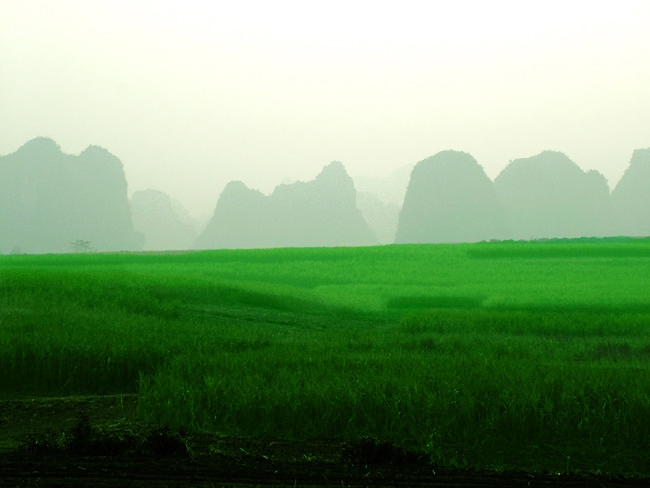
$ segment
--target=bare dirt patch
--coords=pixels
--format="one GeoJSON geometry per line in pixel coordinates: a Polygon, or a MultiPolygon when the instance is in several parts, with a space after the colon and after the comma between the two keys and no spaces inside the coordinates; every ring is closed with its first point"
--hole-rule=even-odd
{"type": "Polygon", "coordinates": [[[339,440],[288,441],[266,437],[231,437],[214,433],[174,432],[139,422],[137,418],[137,397],[133,395],[114,395],[10,400],[0,400],[0,486],[128,486],[135,487],[226,486],[241,487],[264,486],[449,486],[472,487],[484,486],[579,487],[601,486],[609,487],[650,485],[650,479],[600,476],[585,474],[550,474],[464,470],[433,465],[421,454],[407,451],[391,444],[367,438],[347,442],[339,440]]]}

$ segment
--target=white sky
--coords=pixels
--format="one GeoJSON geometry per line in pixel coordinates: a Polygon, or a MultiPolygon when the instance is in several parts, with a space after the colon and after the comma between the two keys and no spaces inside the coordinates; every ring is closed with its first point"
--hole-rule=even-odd
{"type": "Polygon", "coordinates": [[[282,1],[249,2],[233,1],[0,0],[0,154],[10,153],[35,136],[54,138],[65,152],[77,154],[90,144],[102,145],[123,161],[130,191],[152,188],[168,192],[195,213],[211,213],[223,186],[233,178],[267,192],[284,179],[310,180],[331,160],[341,160],[351,175],[382,176],[448,148],[470,152],[493,179],[512,159],[531,156],[545,149],[562,150],[584,169],[599,169],[614,186],[625,170],[634,148],[650,147],[650,3],[646,1],[430,1],[426,2],[282,1]]]}

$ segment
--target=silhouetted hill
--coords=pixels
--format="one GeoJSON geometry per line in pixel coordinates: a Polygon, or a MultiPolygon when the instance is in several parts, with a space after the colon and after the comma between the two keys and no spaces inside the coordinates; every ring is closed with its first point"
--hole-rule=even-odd
{"type": "Polygon", "coordinates": [[[171,199],[166,193],[150,189],[136,192],[131,197],[130,202],[134,229],[144,235],[144,250],[183,250],[192,249],[197,233],[190,219],[188,212],[177,202],[171,199]]]}
{"type": "Polygon", "coordinates": [[[395,243],[440,243],[473,242],[495,238],[504,234],[504,217],[490,180],[476,160],[467,153],[449,150],[441,152],[416,164],[413,170],[399,218],[399,223],[395,243]]]}
{"type": "Polygon", "coordinates": [[[510,231],[509,238],[524,239],[603,236],[608,235],[609,207],[609,188],[603,175],[594,170],[585,172],[561,152],[545,151],[536,156],[512,161],[495,179],[494,186],[500,200],[506,209],[510,231]]]}
{"type": "Polygon", "coordinates": [[[612,206],[612,222],[611,227],[613,235],[644,236],[650,236],[650,148],[634,150],[629,166],[623,176],[611,194],[612,206]]]}
{"type": "Polygon", "coordinates": [[[254,248],[265,247],[268,238],[265,234],[265,224],[263,228],[258,227],[268,216],[269,209],[265,205],[268,198],[259,191],[250,189],[241,181],[234,181],[227,184],[220,196],[214,213],[203,232],[199,236],[195,243],[195,248],[201,249],[222,248],[254,248]]]}
{"type": "Polygon", "coordinates": [[[377,243],[356,205],[356,192],[353,182],[340,162],[331,162],[313,181],[279,185],[270,196],[265,196],[261,192],[247,188],[242,182],[230,182],[221,194],[214,213],[205,230],[196,241],[196,247],[201,249],[220,248],[312,247],[323,246],[369,245],[377,243]]]}
{"type": "Polygon", "coordinates": [[[48,253],[72,252],[72,241],[85,240],[94,250],[105,251],[131,250],[138,248],[138,237],[133,230],[127,196],[127,187],[121,162],[105,149],[91,145],[78,156],[63,154],[56,143],[50,139],[41,137],[29,141],[14,153],[0,157],[0,252],[48,253]]]}

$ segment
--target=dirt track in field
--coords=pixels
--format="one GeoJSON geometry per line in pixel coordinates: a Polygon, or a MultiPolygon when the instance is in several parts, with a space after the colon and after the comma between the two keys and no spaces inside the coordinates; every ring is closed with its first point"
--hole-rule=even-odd
{"type": "Polygon", "coordinates": [[[451,469],[429,464],[417,456],[390,445],[368,440],[345,442],[338,440],[323,440],[299,442],[260,437],[240,438],[203,433],[159,432],[137,420],[137,399],[135,395],[99,396],[10,400],[0,400],[0,486],[97,486],[164,487],[197,486],[201,487],[308,486],[314,487],[369,486],[375,487],[438,486],[479,487],[514,486],[529,487],[589,487],[650,486],[650,479],[616,477],[479,471],[451,469]],[[104,452],[90,445],[74,451],[43,447],[44,439],[55,440],[80,426],[81,411],[86,414],[89,426],[115,439],[167,439],[167,443],[159,442],[152,448],[135,447],[134,441],[125,448],[120,444],[104,452]]]}

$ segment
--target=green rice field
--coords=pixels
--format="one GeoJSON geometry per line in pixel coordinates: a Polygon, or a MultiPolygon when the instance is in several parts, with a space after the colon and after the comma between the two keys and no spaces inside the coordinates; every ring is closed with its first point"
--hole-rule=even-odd
{"type": "Polygon", "coordinates": [[[427,453],[438,464],[467,467],[561,472],[572,471],[650,475],[650,239],[586,239],[559,241],[305,249],[236,250],[148,254],[0,255],[0,398],[88,394],[138,393],[138,415],[145,421],[176,428],[214,431],[230,435],[301,439],[374,437],[427,453]]]}

